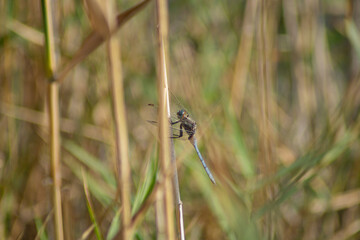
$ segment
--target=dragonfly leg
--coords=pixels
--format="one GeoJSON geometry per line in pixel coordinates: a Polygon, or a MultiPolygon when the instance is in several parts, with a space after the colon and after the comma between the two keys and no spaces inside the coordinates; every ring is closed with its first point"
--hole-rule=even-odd
{"type": "Polygon", "coordinates": [[[183,136],[183,125],[181,122],[180,127],[179,139],[180,138],[183,136]]]}
{"type": "Polygon", "coordinates": [[[180,120],[172,122],[169,123],[172,125],[176,124],[180,122],[180,120]]]}
{"type": "Polygon", "coordinates": [[[181,122],[180,126],[179,135],[175,135],[170,138],[181,138],[183,135],[183,125],[181,122]]]}

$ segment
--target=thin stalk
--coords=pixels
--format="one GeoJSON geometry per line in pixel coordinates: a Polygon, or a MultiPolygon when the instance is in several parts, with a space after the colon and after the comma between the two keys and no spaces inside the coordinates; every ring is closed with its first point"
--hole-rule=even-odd
{"type": "Polygon", "coordinates": [[[246,5],[242,27],[241,39],[238,50],[235,65],[234,73],[232,81],[231,102],[231,109],[238,117],[240,119],[242,111],[244,95],[246,87],[247,77],[249,69],[253,42],[253,38],[255,31],[255,25],[257,13],[258,4],[258,0],[246,1],[246,5]]]}
{"type": "Polygon", "coordinates": [[[266,1],[262,0],[260,4],[260,19],[258,32],[259,68],[259,88],[261,117],[260,118],[260,125],[259,129],[261,130],[260,135],[260,141],[262,152],[262,158],[264,162],[264,170],[270,172],[271,160],[272,154],[270,138],[270,117],[271,91],[272,89],[269,75],[268,62],[268,58],[267,39],[266,41],[268,27],[267,29],[266,1]]]}
{"type": "Polygon", "coordinates": [[[167,57],[168,49],[167,41],[168,37],[168,19],[167,0],[157,0],[156,3],[158,33],[157,37],[159,46],[157,50],[158,60],[158,82],[159,106],[158,113],[159,119],[160,159],[160,164],[161,172],[160,181],[164,181],[163,191],[159,191],[159,196],[157,205],[157,218],[158,238],[171,240],[175,239],[174,221],[173,212],[173,186],[171,182],[171,177],[165,173],[170,169],[172,169],[172,163],[170,157],[170,140],[169,138],[170,130],[169,122],[170,112],[168,86],[168,69],[167,71],[168,61],[167,57]],[[163,198],[163,205],[158,204],[162,202],[159,198],[163,198]]]}
{"type": "MultiPolygon", "coordinates": [[[[114,117],[115,131],[115,139],[118,179],[118,183],[120,192],[122,212],[121,216],[123,221],[121,221],[122,227],[121,233],[122,235],[122,239],[132,239],[131,220],[131,209],[130,198],[131,194],[130,189],[131,186],[130,181],[130,167],[128,155],[128,136],[126,119],[125,102],[123,81],[122,72],[122,66],[120,60],[120,45],[119,40],[116,35],[112,35],[107,42],[107,49],[109,68],[112,90],[112,104],[114,117]]],[[[107,17],[110,26],[114,26],[116,23],[111,21],[114,15],[112,10],[115,5],[113,1],[107,1],[107,17]]]]}
{"type": "Polygon", "coordinates": [[[52,194],[54,211],[54,215],[56,238],[58,240],[64,239],[63,234],[62,206],[61,193],[61,185],[60,152],[60,139],[59,116],[58,83],[54,82],[49,84],[48,91],[49,102],[50,134],[50,143],[51,165],[51,174],[53,182],[52,189],[52,194]]]}
{"type": "MultiPolygon", "coordinates": [[[[259,121],[260,137],[259,135],[260,153],[261,162],[260,165],[261,172],[266,176],[273,174],[274,168],[272,162],[273,154],[273,150],[271,130],[271,113],[270,115],[272,101],[271,97],[272,89],[269,67],[269,56],[268,41],[270,41],[266,38],[271,36],[269,27],[268,18],[267,4],[265,0],[260,0],[260,16],[257,39],[258,44],[259,66],[259,85],[260,107],[261,112],[259,121]]],[[[269,213],[266,217],[265,222],[266,231],[269,239],[273,239],[274,231],[273,214],[269,213]]],[[[274,199],[274,193],[273,186],[271,185],[264,189],[263,195],[266,201],[274,199]]]]}
{"type": "Polygon", "coordinates": [[[176,161],[176,157],[174,148],[174,144],[173,139],[170,140],[171,152],[171,159],[174,173],[173,174],[173,180],[175,195],[177,206],[178,207],[177,210],[176,215],[178,219],[178,230],[180,234],[180,238],[181,240],[185,240],[184,222],[183,217],[183,204],[181,200],[179,185],[178,178],[176,161]]]}
{"type": "MultiPolygon", "coordinates": [[[[53,180],[52,191],[53,206],[54,210],[55,238],[58,240],[64,240],[61,198],[61,180],[60,157],[60,143],[59,110],[59,91],[57,82],[50,82],[48,88],[49,125],[50,135],[50,140],[51,174],[53,180]]],[[[57,66],[54,36],[54,27],[52,11],[50,0],[42,0],[43,19],[45,36],[46,52],[46,66],[49,78],[52,78],[53,74],[56,70],[57,66]]]]}

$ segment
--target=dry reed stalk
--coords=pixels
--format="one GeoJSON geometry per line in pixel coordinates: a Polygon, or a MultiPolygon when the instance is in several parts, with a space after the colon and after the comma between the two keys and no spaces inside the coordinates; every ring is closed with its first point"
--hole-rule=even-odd
{"type": "Polygon", "coordinates": [[[62,208],[61,203],[61,184],[60,149],[60,138],[59,115],[59,100],[58,91],[59,93],[58,85],[55,81],[49,84],[48,93],[49,100],[50,136],[50,141],[51,163],[51,173],[53,181],[52,189],[54,213],[55,227],[56,235],[56,239],[59,240],[64,239],[63,236],[62,208]]]}
{"type": "MultiPolygon", "coordinates": [[[[54,210],[55,236],[57,240],[61,240],[64,239],[61,199],[61,177],[60,154],[60,130],[59,123],[60,125],[59,116],[59,90],[57,82],[50,82],[48,88],[48,96],[50,139],[51,167],[51,173],[53,181],[52,190],[53,206],[54,210]]],[[[54,36],[54,27],[52,10],[52,6],[49,0],[43,0],[42,2],[43,18],[45,35],[46,53],[46,63],[49,76],[52,77],[54,72],[56,71],[57,66],[54,36]]]]}
{"type": "MultiPolygon", "coordinates": [[[[268,40],[272,35],[268,17],[269,17],[266,2],[265,0],[260,0],[260,14],[257,37],[258,55],[258,62],[259,70],[258,68],[259,98],[259,107],[260,111],[259,126],[260,133],[259,134],[260,156],[259,166],[261,173],[265,176],[270,176],[274,172],[273,155],[274,148],[273,144],[273,140],[271,132],[271,126],[272,118],[271,120],[272,86],[269,65],[270,67],[269,58],[269,45],[268,40]]],[[[274,238],[274,231],[273,214],[269,213],[265,216],[264,223],[264,229],[268,238],[274,238]]],[[[263,200],[264,202],[271,201],[274,197],[274,190],[272,185],[268,185],[262,193],[263,200]]]]}
{"type": "Polygon", "coordinates": [[[116,138],[115,138],[117,166],[119,182],[119,188],[121,192],[122,216],[123,232],[123,239],[131,239],[132,234],[129,228],[131,219],[130,190],[130,166],[128,156],[128,138],[125,108],[122,73],[120,59],[120,46],[117,38],[113,37],[108,41],[107,46],[108,50],[112,89],[112,97],[115,126],[115,132],[116,138]]]}
{"type": "Polygon", "coordinates": [[[156,206],[157,212],[157,222],[158,238],[171,240],[175,239],[173,208],[173,202],[174,198],[173,193],[173,188],[171,180],[171,176],[167,175],[166,172],[173,167],[170,157],[169,121],[170,113],[168,85],[168,58],[167,60],[168,46],[167,40],[168,38],[168,19],[167,0],[157,0],[156,3],[158,34],[157,36],[159,45],[157,50],[158,60],[158,82],[157,82],[159,101],[158,117],[159,121],[160,157],[160,164],[161,172],[160,181],[164,181],[164,185],[158,193],[158,197],[156,206]]]}
{"type": "Polygon", "coordinates": [[[265,4],[262,0],[260,3],[260,18],[258,27],[257,38],[257,44],[258,52],[257,50],[258,60],[258,84],[259,98],[260,98],[258,102],[260,111],[259,118],[259,133],[260,155],[260,169],[262,173],[266,175],[267,167],[271,159],[269,139],[269,107],[267,101],[269,97],[269,90],[268,81],[269,81],[267,73],[267,62],[266,47],[267,47],[265,39],[266,35],[266,23],[265,8],[265,4]]]}
{"type": "Polygon", "coordinates": [[[306,143],[316,140],[312,126],[312,120],[319,106],[318,105],[316,97],[317,92],[313,77],[313,65],[308,59],[308,53],[313,51],[313,40],[315,33],[317,18],[314,14],[312,3],[305,1],[303,8],[306,11],[302,11],[300,7],[296,7],[296,4],[292,5],[288,4],[292,12],[289,15],[289,20],[293,23],[290,27],[296,26],[297,31],[294,35],[295,39],[292,40],[294,50],[293,69],[296,82],[299,110],[298,119],[296,119],[298,135],[296,140],[298,145],[306,146],[306,143]],[[304,133],[303,129],[308,129],[304,133]]]}
{"type": "Polygon", "coordinates": [[[238,50],[235,65],[234,73],[232,81],[231,102],[231,110],[238,115],[239,120],[240,119],[242,111],[243,102],[246,85],[247,77],[249,69],[252,49],[253,39],[254,34],[255,30],[255,21],[257,14],[258,0],[253,0],[251,1],[247,1],[246,6],[245,13],[243,21],[241,39],[238,50]],[[233,108],[237,105],[237,109],[233,108]]]}
{"type": "MultiPolygon", "coordinates": [[[[96,12],[96,8],[89,9],[89,15],[94,14],[93,17],[93,25],[96,34],[107,40],[106,48],[107,47],[109,77],[111,82],[112,104],[113,112],[114,116],[115,134],[116,164],[117,167],[118,183],[120,193],[122,214],[121,215],[122,219],[121,223],[122,225],[120,233],[122,239],[132,239],[131,218],[131,208],[130,199],[131,193],[130,189],[131,185],[130,178],[131,180],[130,165],[128,155],[128,135],[126,119],[125,102],[123,81],[122,72],[122,67],[120,59],[120,46],[118,37],[110,32],[110,29],[116,29],[117,23],[114,17],[115,15],[113,11],[115,5],[114,1],[110,1],[103,2],[104,6],[105,14],[96,12]],[[103,31],[100,31],[101,27],[98,23],[106,24],[103,31]],[[98,21],[102,19],[106,21],[98,21]]],[[[97,2],[90,0],[86,2],[91,6],[96,6],[97,2]]]]}

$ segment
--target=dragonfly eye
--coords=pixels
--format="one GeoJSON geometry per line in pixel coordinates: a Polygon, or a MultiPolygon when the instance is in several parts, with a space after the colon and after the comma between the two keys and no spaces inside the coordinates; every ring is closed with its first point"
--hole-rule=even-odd
{"type": "Polygon", "coordinates": [[[183,110],[179,110],[177,113],[177,115],[179,119],[183,118],[183,117],[185,113],[186,112],[182,109],[183,110]]]}

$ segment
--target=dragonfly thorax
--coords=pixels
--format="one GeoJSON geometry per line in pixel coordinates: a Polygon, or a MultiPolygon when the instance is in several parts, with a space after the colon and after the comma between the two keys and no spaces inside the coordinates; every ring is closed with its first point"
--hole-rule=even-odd
{"type": "Polygon", "coordinates": [[[180,110],[178,113],[179,120],[181,123],[180,129],[184,129],[186,133],[187,133],[189,137],[188,136],[189,140],[195,134],[196,130],[196,122],[192,119],[190,118],[188,113],[184,110],[180,110]]]}

